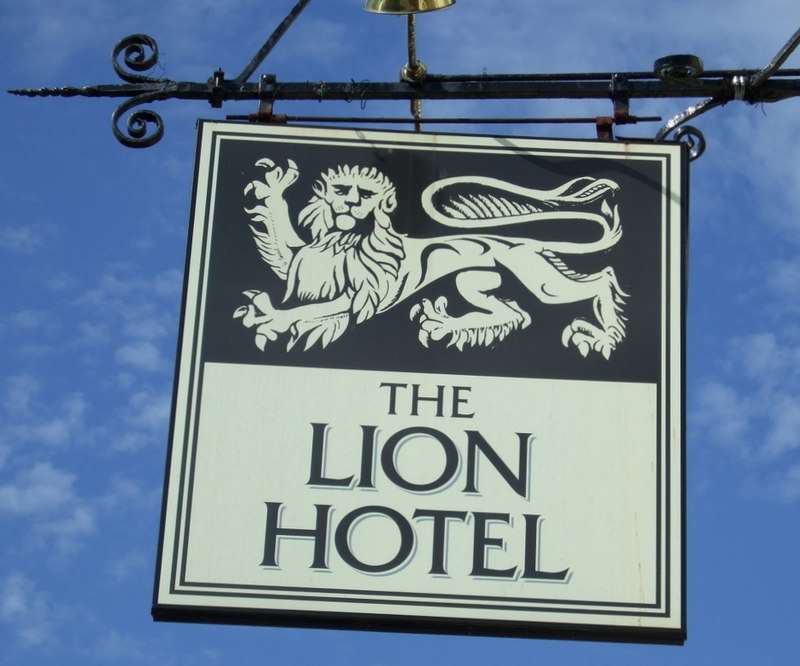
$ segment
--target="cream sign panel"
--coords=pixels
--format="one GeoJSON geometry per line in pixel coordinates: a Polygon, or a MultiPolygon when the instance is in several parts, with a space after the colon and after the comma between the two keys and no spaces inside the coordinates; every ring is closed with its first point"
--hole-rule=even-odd
{"type": "Polygon", "coordinates": [[[154,609],[156,619],[673,642],[684,639],[682,385],[684,154],[678,145],[602,143],[251,126],[208,122],[201,125],[193,216],[154,609]]]}

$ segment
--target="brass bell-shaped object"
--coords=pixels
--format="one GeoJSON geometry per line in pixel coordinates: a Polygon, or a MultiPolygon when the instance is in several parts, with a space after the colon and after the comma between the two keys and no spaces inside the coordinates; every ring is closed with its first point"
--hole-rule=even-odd
{"type": "Polygon", "coordinates": [[[454,4],[456,0],[365,0],[364,9],[371,12],[383,14],[393,14],[397,15],[408,14],[431,11],[445,8],[454,4]]]}

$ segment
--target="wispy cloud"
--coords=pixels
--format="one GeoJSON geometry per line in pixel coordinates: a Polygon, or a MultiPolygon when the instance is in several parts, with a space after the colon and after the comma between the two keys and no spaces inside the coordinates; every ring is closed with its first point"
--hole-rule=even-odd
{"type": "Polygon", "coordinates": [[[141,482],[115,474],[110,481],[108,491],[97,500],[96,505],[104,512],[112,511],[120,506],[125,507],[135,506],[151,508],[157,506],[161,498],[161,490],[160,486],[147,487],[141,482]]]}
{"type": "MultiPolygon", "coordinates": [[[[779,259],[773,262],[768,278],[768,284],[774,291],[784,311],[793,313],[800,310],[800,258],[794,257],[790,259],[779,259]]],[[[800,215],[798,215],[798,225],[800,225],[800,215]]]]}
{"type": "Polygon", "coordinates": [[[96,527],[95,511],[85,503],[77,503],[68,512],[54,519],[40,522],[34,526],[33,537],[40,543],[46,546],[51,556],[60,559],[73,554],[83,546],[83,538],[95,531],[96,527]]]}
{"type": "Polygon", "coordinates": [[[23,574],[17,572],[8,575],[0,581],[0,620],[11,626],[19,642],[26,647],[41,645],[51,638],[52,625],[51,620],[51,604],[43,593],[37,590],[33,582],[23,574]]]}
{"type": "Polygon", "coordinates": [[[59,508],[71,502],[74,497],[73,485],[76,476],[55,468],[50,462],[44,462],[35,465],[30,469],[20,472],[13,481],[0,485],[0,511],[18,515],[26,515],[47,513],[59,508]]]}
{"type": "Polygon", "coordinates": [[[26,253],[31,251],[41,244],[41,237],[35,229],[29,226],[21,226],[17,227],[9,226],[2,226],[0,229],[0,248],[13,251],[20,253],[26,253]]]}
{"type": "Polygon", "coordinates": [[[141,391],[131,396],[129,403],[129,408],[126,412],[126,421],[140,428],[148,430],[162,430],[166,425],[170,415],[171,399],[168,393],[155,394],[150,391],[141,391]]]}
{"type": "Polygon", "coordinates": [[[778,499],[785,501],[794,501],[800,499],[800,464],[795,464],[782,471],[774,486],[778,499]]]}
{"type": "Polygon", "coordinates": [[[163,356],[158,346],[146,340],[135,340],[122,346],[116,351],[115,356],[118,363],[140,370],[155,372],[165,370],[169,368],[167,361],[163,356]]]}
{"type": "Polygon", "coordinates": [[[89,405],[81,394],[75,393],[66,397],[62,402],[58,414],[46,420],[38,420],[18,427],[17,431],[23,438],[35,441],[51,446],[63,446],[72,442],[77,433],[81,432],[84,426],[84,417],[89,405]]]}
{"type": "Polygon", "coordinates": [[[109,566],[109,572],[113,579],[119,582],[127,579],[141,571],[148,570],[151,565],[151,558],[140,552],[129,552],[111,562],[109,566]]]}
{"type": "Polygon", "coordinates": [[[33,377],[26,374],[8,377],[6,380],[6,389],[3,398],[2,404],[5,410],[11,414],[19,415],[28,414],[30,411],[30,405],[32,397],[39,391],[40,385],[38,381],[33,377]]]}
{"type": "Polygon", "coordinates": [[[115,629],[108,629],[95,635],[94,639],[89,646],[89,650],[93,657],[99,659],[104,663],[148,663],[152,655],[145,644],[134,636],[115,629]]]}
{"type": "Polygon", "coordinates": [[[733,453],[744,463],[743,474],[748,478],[751,490],[757,485],[755,479],[766,485],[758,491],[763,495],[788,501],[797,498],[797,471],[800,465],[800,343],[790,338],[782,340],[778,334],[765,332],[736,338],[730,341],[719,378],[705,381],[698,391],[691,415],[691,423],[698,433],[733,453]]]}

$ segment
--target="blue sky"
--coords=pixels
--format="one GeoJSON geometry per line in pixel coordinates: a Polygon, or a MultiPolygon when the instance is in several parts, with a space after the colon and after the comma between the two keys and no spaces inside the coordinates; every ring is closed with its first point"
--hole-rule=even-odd
{"type": "MultiPolygon", "coordinates": [[[[798,99],[761,107],[733,102],[696,120],[709,144],[705,155],[691,165],[690,264],[687,360],[688,641],[677,647],[153,623],[150,610],[195,144],[195,119],[255,112],[253,103],[232,103],[217,111],[203,102],[168,101],[155,104],[165,121],[165,138],[151,149],[133,150],[118,145],[109,127],[115,100],[21,98],[2,94],[3,139],[0,175],[0,272],[4,286],[0,314],[0,664],[229,664],[296,663],[367,664],[525,662],[572,664],[794,664],[799,647],[797,601],[800,540],[800,193],[798,99]]],[[[763,67],[800,25],[798,3],[787,0],[671,3],[497,0],[460,0],[453,9],[419,17],[419,57],[436,73],[647,71],[656,58],[673,53],[695,53],[712,69],[763,67]]],[[[159,77],[204,82],[218,66],[235,77],[294,2],[279,0],[129,0],[31,0],[0,5],[0,33],[4,46],[3,88],[118,83],[107,56],[118,39],[135,32],[153,35],[161,48],[159,77]]],[[[394,80],[406,57],[404,21],[365,13],[359,0],[315,0],[260,69],[286,81],[394,80]]],[[[442,102],[423,106],[432,115],[594,116],[612,113],[607,102],[442,102]]],[[[275,112],[358,115],[359,103],[280,104],[275,112]]],[[[633,101],[632,114],[670,117],[688,106],[687,100],[633,101]]],[[[592,138],[593,127],[534,126],[533,135],[592,138]]],[[[369,102],[364,114],[404,114],[407,106],[369,102]]],[[[652,137],[657,124],[622,128],[625,136],[652,137]]],[[[517,127],[490,128],[491,133],[523,133],[517,127]]],[[[800,68],[796,52],[784,66],[800,68]]]]}

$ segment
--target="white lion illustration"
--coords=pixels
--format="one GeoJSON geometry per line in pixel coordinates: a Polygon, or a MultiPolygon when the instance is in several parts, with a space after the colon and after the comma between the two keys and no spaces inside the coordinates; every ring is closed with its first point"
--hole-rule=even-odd
{"type": "Polygon", "coordinates": [[[449,178],[434,182],[422,192],[422,207],[435,222],[463,230],[458,234],[420,240],[394,231],[390,217],[397,205],[395,188],[388,178],[373,168],[342,166],[322,174],[314,186],[314,196],[300,213],[297,224],[310,230],[311,243],[304,242],[295,231],[283,192],[298,179],[298,166],[290,159],[285,168],[264,157],[255,164],[265,170],[263,179],[250,181],[244,193],[257,199],[253,207],[244,209],[250,215],[253,237],[261,257],[286,284],[282,308],[265,291],[251,290],[243,292],[250,302],[236,309],[234,316],[255,333],[255,343],[260,350],[286,336],[288,351],[302,340],[304,349],[329,345],[348,329],[396,306],[440,278],[452,274],[458,291],[473,309],[460,317],[449,314],[447,298],[423,299],[410,307],[410,319],[418,323],[418,338],[424,346],[440,342],[460,350],[472,346],[493,346],[513,331],[530,326],[531,318],[515,301],[496,296],[502,278],[499,266],[508,270],[542,303],[555,304],[590,301],[596,322],[576,318],[564,328],[561,342],[587,356],[593,349],[607,359],[625,337],[624,294],[611,266],[592,274],[580,274],[567,267],[560,255],[598,252],[612,247],[623,234],[616,205],[612,210],[607,199],[620,188],[612,180],[581,177],[547,192],[480,176],[449,178]],[[587,220],[600,226],[600,238],[589,242],[539,241],[517,236],[462,231],[470,227],[488,228],[561,218],[587,220]]]}

